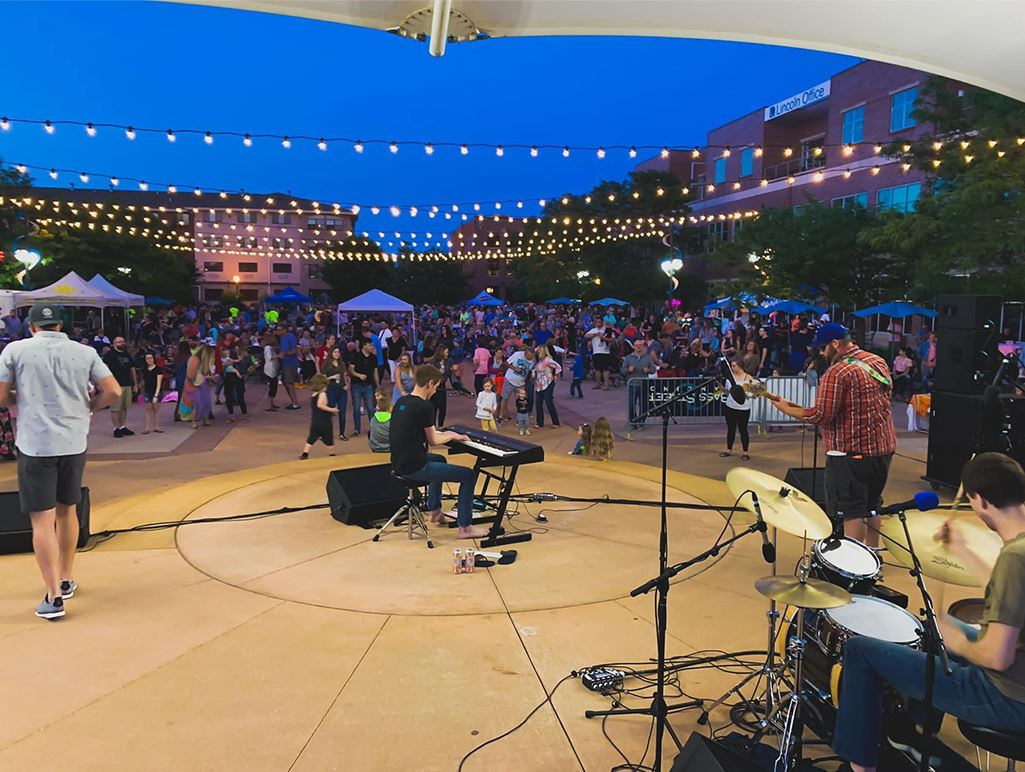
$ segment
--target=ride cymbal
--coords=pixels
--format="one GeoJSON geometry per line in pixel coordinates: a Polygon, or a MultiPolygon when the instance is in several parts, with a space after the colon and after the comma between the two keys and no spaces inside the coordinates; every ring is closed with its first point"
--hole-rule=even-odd
{"type": "MultiPolygon", "coordinates": [[[[757,495],[763,517],[768,525],[793,535],[817,540],[826,538],[832,534],[833,528],[828,516],[809,496],[785,482],[760,471],[743,467],[735,467],[728,472],[725,479],[727,485],[734,496],[740,497],[747,491],[752,491],[757,495]]],[[[739,504],[754,513],[753,501],[750,496],[743,496],[739,504]]]]}
{"type": "MultiPolygon", "coordinates": [[[[908,531],[922,567],[923,574],[932,579],[960,586],[982,587],[986,585],[1003,543],[999,535],[989,529],[979,520],[967,517],[953,517],[951,512],[914,512],[907,514],[908,531]],[[951,527],[958,529],[970,549],[986,567],[985,575],[964,564],[939,537],[943,525],[947,520],[952,520],[951,527]]],[[[884,517],[880,530],[890,555],[903,565],[912,569],[912,560],[907,548],[907,542],[899,516],[884,517]]]]}
{"type": "Polygon", "coordinates": [[[839,587],[820,580],[808,579],[802,581],[799,577],[789,576],[768,576],[756,581],[755,586],[758,592],[780,603],[806,609],[824,609],[840,607],[851,603],[851,594],[839,587]]]}

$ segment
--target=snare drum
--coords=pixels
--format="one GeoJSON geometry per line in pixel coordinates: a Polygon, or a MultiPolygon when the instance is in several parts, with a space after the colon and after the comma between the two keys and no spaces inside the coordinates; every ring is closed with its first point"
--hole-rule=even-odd
{"type": "Polygon", "coordinates": [[[838,540],[834,539],[821,540],[815,543],[813,550],[812,567],[812,575],[841,587],[854,594],[864,595],[868,593],[878,580],[881,568],[880,560],[873,550],[855,539],[844,537],[838,540]]]}

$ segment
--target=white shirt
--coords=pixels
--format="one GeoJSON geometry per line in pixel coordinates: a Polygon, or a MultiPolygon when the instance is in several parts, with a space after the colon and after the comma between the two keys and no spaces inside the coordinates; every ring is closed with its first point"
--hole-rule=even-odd
{"type": "Polygon", "coordinates": [[[486,408],[497,409],[497,395],[492,391],[490,392],[483,390],[477,394],[476,403],[476,418],[481,419],[492,419],[495,417],[493,413],[486,408]]]}
{"type": "Polygon", "coordinates": [[[264,360],[264,375],[270,378],[275,378],[278,374],[278,361],[275,356],[275,350],[273,346],[268,345],[263,348],[264,360]]]}
{"type": "MultiPolygon", "coordinates": [[[[750,411],[752,406],[752,397],[748,394],[743,404],[739,403],[733,399],[731,392],[727,389],[725,405],[735,410],[743,410],[750,411]]],[[[745,373],[738,375],[734,372],[733,374],[738,384],[742,386],[751,382],[755,380],[745,373]]]]}
{"type": "Polygon", "coordinates": [[[506,371],[505,380],[510,386],[517,388],[523,387],[526,383],[527,378],[535,363],[535,360],[528,360],[522,351],[517,351],[512,354],[507,361],[509,369],[506,371]],[[516,368],[523,370],[523,374],[516,372],[516,368]]]}
{"type": "Polygon", "coordinates": [[[90,423],[89,386],[113,375],[94,349],[70,340],[63,332],[39,331],[33,337],[9,343],[0,355],[0,381],[10,384],[17,392],[19,430],[16,439],[16,448],[27,456],[46,457],[77,455],[86,452],[90,423]]]}
{"type": "Polygon", "coordinates": [[[595,327],[588,331],[587,335],[595,334],[590,339],[591,348],[593,354],[608,354],[610,350],[608,341],[604,337],[604,327],[595,327]]]}

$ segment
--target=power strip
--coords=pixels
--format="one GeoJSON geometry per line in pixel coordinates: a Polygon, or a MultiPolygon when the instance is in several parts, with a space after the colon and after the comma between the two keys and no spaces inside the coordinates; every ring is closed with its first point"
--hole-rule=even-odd
{"type": "Polygon", "coordinates": [[[603,693],[620,689],[624,682],[624,672],[610,668],[599,667],[585,670],[581,672],[581,683],[591,691],[603,693]]]}

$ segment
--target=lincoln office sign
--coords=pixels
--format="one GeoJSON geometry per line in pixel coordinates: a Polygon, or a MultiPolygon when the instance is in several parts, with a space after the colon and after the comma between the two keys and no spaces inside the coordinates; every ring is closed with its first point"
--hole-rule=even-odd
{"type": "Polygon", "coordinates": [[[830,96],[830,81],[826,81],[791,97],[778,102],[765,108],[764,120],[769,121],[823,100],[830,96]]]}

